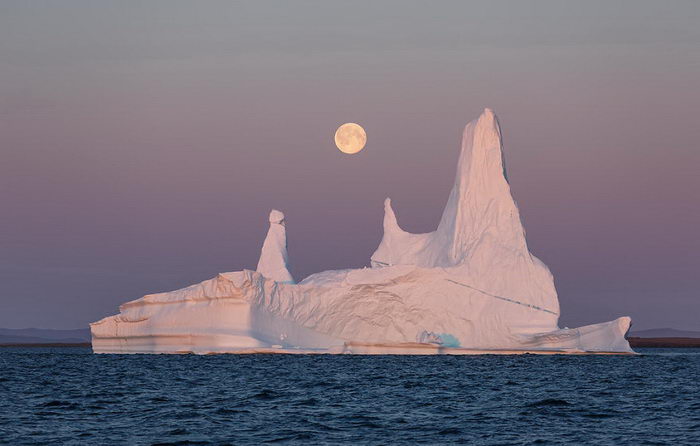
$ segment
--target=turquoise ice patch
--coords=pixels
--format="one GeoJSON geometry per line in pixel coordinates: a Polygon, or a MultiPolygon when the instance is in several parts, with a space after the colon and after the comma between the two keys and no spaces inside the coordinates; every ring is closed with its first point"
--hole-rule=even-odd
{"type": "Polygon", "coordinates": [[[452,335],[447,333],[444,333],[439,335],[442,341],[442,347],[456,348],[460,347],[460,343],[458,339],[452,335]]]}

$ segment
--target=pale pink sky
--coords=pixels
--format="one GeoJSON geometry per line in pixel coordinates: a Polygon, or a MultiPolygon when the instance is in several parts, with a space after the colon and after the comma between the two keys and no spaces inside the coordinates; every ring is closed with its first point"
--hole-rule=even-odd
{"type": "Polygon", "coordinates": [[[562,306],[562,326],[582,325],[630,314],[637,328],[669,327],[700,330],[699,146],[700,72],[700,3],[696,2],[418,2],[297,2],[28,2],[16,0],[0,2],[0,327],[74,328],[116,312],[119,304],[147,293],[178,288],[222,272],[255,267],[271,207],[286,212],[291,266],[297,280],[318,270],[366,265],[381,236],[382,200],[391,196],[403,228],[415,232],[434,230],[454,176],[461,127],[487,107],[494,108],[502,123],[509,178],[525,222],[530,248],[553,270],[562,306]],[[365,126],[368,147],[356,156],[343,155],[332,145],[335,128],[348,120],[365,126]]]}

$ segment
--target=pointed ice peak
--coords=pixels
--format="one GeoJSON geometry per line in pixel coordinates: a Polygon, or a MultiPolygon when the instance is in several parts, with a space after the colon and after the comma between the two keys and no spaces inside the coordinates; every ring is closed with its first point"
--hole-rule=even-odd
{"type": "MultiPolygon", "coordinates": [[[[495,146],[500,147],[501,143],[501,133],[497,118],[493,110],[486,107],[476,122],[473,137],[473,143],[475,147],[490,148],[495,146]]],[[[465,128],[465,137],[467,132],[465,128]]]]}
{"type": "Polygon", "coordinates": [[[493,110],[489,108],[485,108],[479,116],[476,121],[476,128],[481,128],[479,127],[486,128],[493,127],[497,119],[495,114],[493,110]]]}
{"type": "Polygon", "coordinates": [[[284,225],[284,221],[285,217],[283,212],[273,209],[270,213],[269,218],[269,222],[284,225]]]}
{"type": "Polygon", "coordinates": [[[288,258],[284,214],[280,211],[273,209],[270,213],[269,218],[270,226],[262,248],[261,255],[256,270],[267,278],[283,283],[294,283],[294,280],[288,268],[288,258]]]}
{"type": "Polygon", "coordinates": [[[390,198],[386,198],[384,202],[384,211],[385,211],[383,224],[385,232],[388,228],[390,230],[399,229],[400,231],[395,213],[392,207],[390,198]]]}
{"type": "Polygon", "coordinates": [[[490,108],[486,107],[481,114],[478,119],[480,121],[485,120],[491,122],[492,122],[497,119],[496,118],[495,112],[490,108]]]}
{"type": "MultiPolygon", "coordinates": [[[[502,164],[502,137],[498,119],[493,110],[486,108],[478,118],[465,126],[462,141],[462,147],[459,161],[460,167],[474,170],[478,170],[486,174],[483,167],[497,167],[499,171],[503,171],[502,164]],[[489,163],[491,166],[484,166],[480,163],[489,163]]],[[[458,176],[469,176],[469,172],[463,170],[458,172],[458,176]]],[[[493,180],[498,180],[497,176],[494,176],[493,180]]]]}
{"type": "Polygon", "coordinates": [[[413,253],[413,248],[418,249],[424,244],[416,240],[424,235],[419,235],[411,234],[401,229],[398,223],[396,216],[392,207],[390,198],[386,198],[384,202],[383,237],[380,245],[376,252],[371,256],[371,267],[382,267],[402,263],[403,258],[410,257],[413,253]]]}

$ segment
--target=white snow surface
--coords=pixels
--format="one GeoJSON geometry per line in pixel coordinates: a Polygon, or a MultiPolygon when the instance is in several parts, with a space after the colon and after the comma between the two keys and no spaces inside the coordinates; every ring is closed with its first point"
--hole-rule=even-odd
{"type": "Polygon", "coordinates": [[[625,337],[631,322],[629,317],[574,329],[558,328],[559,304],[550,269],[529,252],[518,210],[511,194],[505,171],[500,128],[495,114],[487,108],[479,118],[465,126],[455,182],[435,232],[414,235],[401,229],[389,199],[385,200],[384,237],[370,260],[371,268],[326,271],[313,274],[296,285],[289,271],[284,214],[274,209],[269,216],[270,225],[256,270],[223,273],[209,280],[172,292],[148,295],[122,305],[118,314],[91,324],[94,351],[100,353],[150,353],[297,352],[381,354],[570,353],[633,353],[625,337]]]}

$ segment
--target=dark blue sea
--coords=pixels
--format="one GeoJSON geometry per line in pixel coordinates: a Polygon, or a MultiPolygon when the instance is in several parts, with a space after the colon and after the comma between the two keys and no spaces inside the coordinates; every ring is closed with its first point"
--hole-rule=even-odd
{"type": "Polygon", "coordinates": [[[431,444],[522,445],[551,444],[580,445],[700,445],[700,349],[640,349],[641,356],[335,356],[313,355],[93,355],[88,348],[0,348],[0,443],[11,445],[152,445],[293,443],[298,444],[431,444]]]}

